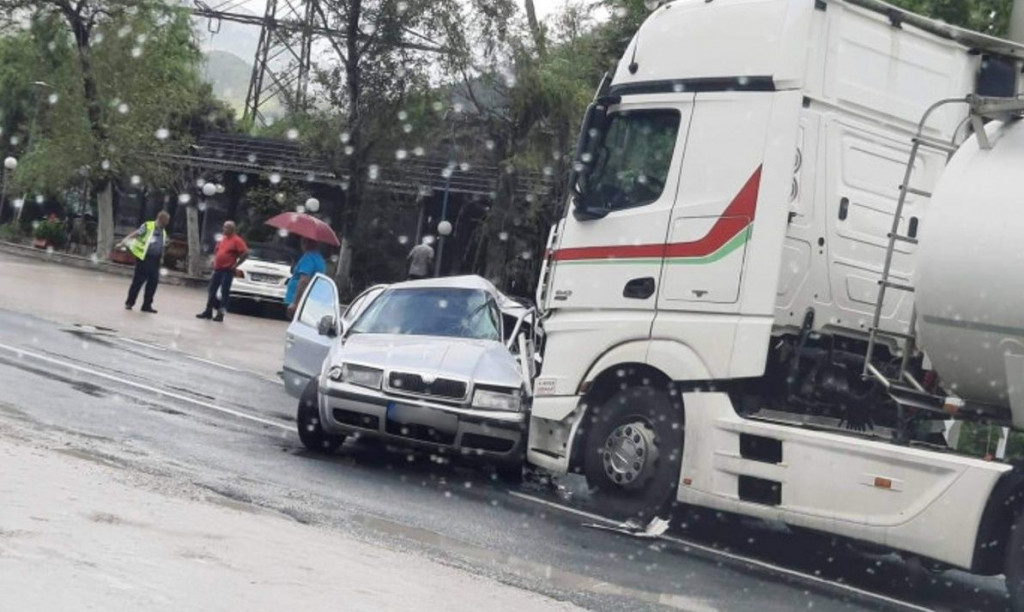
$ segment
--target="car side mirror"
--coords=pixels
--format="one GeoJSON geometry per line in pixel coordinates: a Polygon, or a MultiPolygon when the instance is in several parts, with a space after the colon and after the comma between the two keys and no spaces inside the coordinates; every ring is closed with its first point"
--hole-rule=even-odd
{"type": "Polygon", "coordinates": [[[333,337],[337,335],[334,316],[330,315],[324,315],[320,320],[317,329],[320,336],[333,337]]]}

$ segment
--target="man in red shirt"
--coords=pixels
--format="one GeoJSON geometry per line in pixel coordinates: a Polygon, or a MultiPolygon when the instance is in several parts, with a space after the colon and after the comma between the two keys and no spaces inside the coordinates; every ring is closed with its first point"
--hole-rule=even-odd
{"type": "Polygon", "coordinates": [[[231,285],[234,277],[236,268],[248,257],[248,249],[244,240],[238,236],[235,223],[229,220],[223,224],[223,236],[216,246],[214,253],[214,270],[209,282],[208,295],[208,300],[204,311],[195,316],[201,319],[211,319],[218,322],[223,321],[225,312],[228,306],[231,285]],[[214,310],[218,311],[216,316],[212,315],[214,310]],[[219,288],[220,294],[219,300],[217,294],[219,288]]]}

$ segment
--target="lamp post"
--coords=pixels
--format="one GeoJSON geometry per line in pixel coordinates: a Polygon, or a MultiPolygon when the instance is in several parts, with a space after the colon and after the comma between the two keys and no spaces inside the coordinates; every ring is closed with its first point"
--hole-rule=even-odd
{"type": "Polygon", "coordinates": [[[13,156],[8,156],[3,161],[3,165],[2,180],[0,180],[0,220],[2,220],[4,204],[5,204],[7,187],[6,187],[8,175],[16,169],[19,161],[13,156]]]}
{"type": "MultiPolygon", "coordinates": [[[[437,228],[439,236],[437,254],[435,260],[435,265],[434,276],[439,277],[440,273],[445,241],[446,237],[451,234],[452,225],[446,219],[451,177],[455,170],[455,122],[453,118],[450,124],[450,143],[449,160],[444,172],[445,178],[445,182],[440,219],[437,228]]],[[[446,113],[446,119],[450,114],[446,113]]]]}

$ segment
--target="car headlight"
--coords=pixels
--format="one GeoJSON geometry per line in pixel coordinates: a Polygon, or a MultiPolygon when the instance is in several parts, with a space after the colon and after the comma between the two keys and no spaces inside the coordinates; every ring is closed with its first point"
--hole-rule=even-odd
{"type": "Polygon", "coordinates": [[[331,367],[328,373],[328,377],[332,380],[372,388],[380,388],[384,372],[380,369],[346,363],[340,366],[335,366],[331,367]]]}
{"type": "Polygon", "coordinates": [[[474,392],[472,405],[478,408],[509,411],[519,411],[522,403],[522,399],[518,390],[498,391],[483,389],[478,389],[474,392]]]}

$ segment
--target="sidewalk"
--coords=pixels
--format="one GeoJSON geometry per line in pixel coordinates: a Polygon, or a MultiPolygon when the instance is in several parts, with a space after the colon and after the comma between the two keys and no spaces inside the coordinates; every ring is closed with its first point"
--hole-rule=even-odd
{"type": "MultiPolygon", "coordinates": [[[[133,273],[133,267],[127,265],[110,262],[102,262],[92,257],[39,249],[28,245],[0,241],[0,253],[41,261],[45,261],[85,269],[94,270],[131,277],[133,273]]],[[[177,271],[168,271],[167,275],[163,277],[162,282],[173,285],[194,286],[205,286],[206,278],[193,276],[177,271]]]]}
{"type": "Polygon", "coordinates": [[[196,356],[255,372],[263,376],[276,379],[283,357],[286,321],[229,313],[224,323],[199,320],[193,316],[204,308],[206,299],[205,284],[184,286],[161,281],[154,302],[159,314],[153,315],[140,312],[138,303],[134,311],[126,311],[124,307],[131,269],[125,274],[109,272],[108,267],[122,268],[116,264],[98,264],[92,269],[83,269],[51,261],[13,255],[0,249],[0,308],[23,312],[68,325],[85,325],[107,330],[120,336],[170,347],[196,356]]]}
{"type": "Polygon", "coordinates": [[[0,574],[0,598],[3,610],[214,611],[347,610],[352,612],[402,610],[485,610],[489,612],[568,611],[579,608],[413,555],[377,547],[329,530],[303,525],[277,514],[239,504],[235,508],[152,492],[156,483],[136,484],[141,478],[62,451],[0,436],[0,574]]]}

